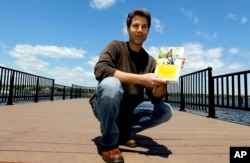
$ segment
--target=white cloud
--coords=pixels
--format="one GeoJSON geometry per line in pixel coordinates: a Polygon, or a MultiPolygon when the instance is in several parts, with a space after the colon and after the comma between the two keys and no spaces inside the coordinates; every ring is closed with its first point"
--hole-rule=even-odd
{"type": "Polygon", "coordinates": [[[63,67],[54,67],[56,68],[52,71],[48,71],[48,73],[50,76],[54,76],[55,78],[56,83],[66,85],[71,86],[71,84],[74,84],[84,86],[88,85],[96,86],[96,82],[97,83],[95,80],[94,75],[95,74],[87,72],[81,67],[77,66],[73,68],[63,67]]]}
{"type": "Polygon", "coordinates": [[[199,18],[192,13],[192,11],[189,11],[183,8],[181,10],[183,14],[194,22],[194,24],[197,24],[199,22],[199,18]]]}
{"type": "Polygon", "coordinates": [[[239,49],[237,48],[230,48],[228,51],[229,53],[233,55],[238,53],[239,51],[239,49]]]}
{"type": "Polygon", "coordinates": [[[229,13],[227,16],[227,18],[232,20],[236,21],[240,21],[241,24],[246,24],[248,20],[249,19],[245,16],[242,16],[240,20],[238,19],[240,18],[237,18],[235,14],[229,13]]]}
{"type": "Polygon", "coordinates": [[[85,52],[84,50],[78,50],[74,48],[63,47],[51,46],[47,46],[38,45],[34,46],[27,44],[18,44],[20,45],[16,45],[16,46],[11,52],[10,50],[10,55],[16,58],[30,57],[40,56],[54,58],[82,58],[85,52]]]}
{"type": "Polygon", "coordinates": [[[241,64],[236,62],[237,63],[234,63],[230,64],[227,68],[231,70],[239,69],[245,66],[241,64]]]}
{"type": "Polygon", "coordinates": [[[1,51],[5,51],[3,50],[7,49],[7,46],[0,41],[0,47],[1,51]]]}
{"type": "Polygon", "coordinates": [[[124,35],[127,35],[128,34],[127,30],[127,26],[125,22],[123,24],[123,31],[124,35]]]}
{"type": "Polygon", "coordinates": [[[114,5],[116,1],[117,0],[92,0],[90,1],[90,5],[92,8],[101,9],[105,9],[114,5]]]}
{"type": "Polygon", "coordinates": [[[46,72],[49,65],[49,62],[47,62],[40,60],[35,57],[22,57],[24,58],[19,58],[14,62],[17,66],[22,68],[26,72],[31,73],[35,73],[36,71],[45,72],[46,72]]]}
{"type": "Polygon", "coordinates": [[[236,18],[235,14],[229,13],[227,16],[228,18],[232,20],[236,20],[236,18]]]}
{"type": "Polygon", "coordinates": [[[5,67],[7,67],[5,65],[0,63],[0,66],[5,67]]]}
{"type": "Polygon", "coordinates": [[[220,58],[222,56],[223,48],[219,47],[215,48],[209,49],[205,51],[205,57],[211,59],[209,58],[213,59],[220,58]]]}
{"type": "Polygon", "coordinates": [[[159,51],[159,47],[153,46],[152,46],[148,48],[145,48],[148,53],[156,59],[158,56],[159,51]]]}
{"type": "MultiPolygon", "coordinates": [[[[49,46],[44,46],[38,45],[34,46],[24,44],[26,45],[16,45],[14,49],[13,49],[8,53],[15,59],[14,64],[18,67],[23,71],[30,73],[47,77],[55,78],[56,83],[61,83],[69,85],[73,83],[75,84],[79,84],[83,85],[83,82],[88,78],[93,78],[93,73],[84,71],[80,66],[76,66],[72,68],[64,66],[63,63],[67,63],[69,58],[73,60],[70,61],[74,62],[77,61],[73,59],[84,58],[83,57],[86,52],[84,50],[72,48],[65,47],[49,46]],[[58,60],[60,59],[67,59],[65,60],[58,60]],[[57,64],[57,60],[59,61],[57,64]]],[[[92,83],[87,83],[90,84],[92,83]]]]}
{"type": "Polygon", "coordinates": [[[246,16],[243,16],[241,19],[241,23],[244,24],[246,24],[248,20],[246,16]]]}
{"type": "Polygon", "coordinates": [[[198,17],[195,16],[193,20],[195,25],[196,24],[199,22],[199,21],[198,17]]]}
{"type": "Polygon", "coordinates": [[[203,45],[199,43],[187,43],[183,45],[185,49],[186,64],[185,65],[184,69],[182,70],[182,74],[184,74],[194,72],[199,70],[204,69],[208,67],[212,67],[214,72],[218,73],[223,72],[224,64],[223,64],[221,56],[222,56],[223,48],[220,47],[208,49],[204,49],[203,45]]]}
{"type": "Polygon", "coordinates": [[[152,20],[152,24],[155,30],[160,33],[163,33],[164,25],[162,25],[159,19],[153,17],[152,20]]]}
{"type": "Polygon", "coordinates": [[[97,62],[99,58],[99,56],[94,56],[96,57],[92,57],[91,60],[90,59],[87,63],[92,66],[94,66],[97,62]]]}
{"type": "Polygon", "coordinates": [[[198,36],[200,36],[205,39],[210,40],[216,38],[217,38],[217,34],[215,33],[214,33],[211,35],[205,33],[199,32],[201,31],[197,31],[196,34],[198,36]]]}

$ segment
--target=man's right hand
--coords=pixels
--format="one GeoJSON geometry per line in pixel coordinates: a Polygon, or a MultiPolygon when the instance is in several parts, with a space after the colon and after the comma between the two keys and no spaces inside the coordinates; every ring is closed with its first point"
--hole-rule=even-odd
{"type": "Polygon", "coordinates": [[[141,82],[143,83],[141,84],[148,88],[154,88],[160,86],[166,86],[167,82],[167,81],[152,73],[146,73],[148,74],[143,74],[143,80],[141,82]]]}

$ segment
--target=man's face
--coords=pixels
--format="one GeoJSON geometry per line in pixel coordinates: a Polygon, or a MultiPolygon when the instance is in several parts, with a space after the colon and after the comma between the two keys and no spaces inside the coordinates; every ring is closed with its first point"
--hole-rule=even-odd
{"type": "Polygon", "coordinates": [[[141,16],[136,15],[136,16],[133,17],[132,21],[131,26],[127,28],[128,34],[129,32],[129,39],[132,44],[139,46],[141,46],[146,39],[147,37],[147,35],[149,31],[148,26],[148,22],[146,18],[141,16]]]}

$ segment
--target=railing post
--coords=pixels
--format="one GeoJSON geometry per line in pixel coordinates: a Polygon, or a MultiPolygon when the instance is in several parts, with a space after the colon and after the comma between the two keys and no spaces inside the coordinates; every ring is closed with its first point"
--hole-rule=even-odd
{"type": "Polygon", "coordinates": [[[73,97],[73,83],[71,87],[71,92],[70,99],[74,98],[73,97]]]}
{"type": "Polygon", "coordinates": [[[166,87],[165,98],[165,102],[168,102],[168,87],[166,87]]]}
{"type": "Polygon", "coordinates": [[[82,92],[82,87],[80,85],[79,90],[80,88],[79,93],[79,98],[81,98],[82,92]]]}
{"type": "Polygon", "coordinates": [[[34,100],[34,102],[38,102],[39,86],[39,76],[37,76],[36,90],[34,100]]]}
{"type": "Polygon", "coordinates": [[[245,105],[245,109],[247,110],[249,106],[248,105],[248,86],[247,77],[247,73],[244,73],[244,86],[245,90],[244,88],[245,96],[244,100],[245,99],[244,101],[245,105]]]}
{"type": "Polygon", "coordinates": [[[54,79],[53,79],[51,91],[51,96],[50,100],[53,101],[54,99],[54,86],[55,82],[54,84],[54,79]]]}
{"type": "Polygon", "coordinates": [[[77,98],[77,89],[78,89],[76,85],[74,97],[77,98]]]}
{"type": "Polygon", "coordinates": [[[212,75],[212,67],[208,67],[208,83],[209,97],[209,101],[208,99],[209,103],[209,113],[208,117],[215,118],[216,118],[215,115],[215,111],[214,96],[214,81],[212,75]]]}
{"type": "Polygon", "coordinates": [[[13,97],[14,85],[14,81],[15,71],[12,71],[11,69],[11,71],[10,86],[9,91],[7,105],[12,105],[13,103],[13,97]]]}
{"type": "Polygon", "coordinates": [[[65,100],[65,93],[66,89],[65,91],[65,85],[63,88],[63,100],[65,100]]]}
{"type": "Polygon", "coordinates": [[[180,77],[180,93],[181,93],[180,97],[181,95],[180,99],[181,97],[180,102],[180,111],[185,111],[185,105],[184,92],[183,81],[183,77],[180,77]]]}

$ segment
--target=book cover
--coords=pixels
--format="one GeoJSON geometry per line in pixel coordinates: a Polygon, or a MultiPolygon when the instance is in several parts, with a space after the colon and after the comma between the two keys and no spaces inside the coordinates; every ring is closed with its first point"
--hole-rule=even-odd
{"type": "Polygon", "coordinates": [[[159,52],[156,65],[155,74],[161,77],[170,82],[178,82],[179,80],[179,76],[182,64],[182,60],[184,53],[184,47],[161,47],[159,51],[159,52]]]}

